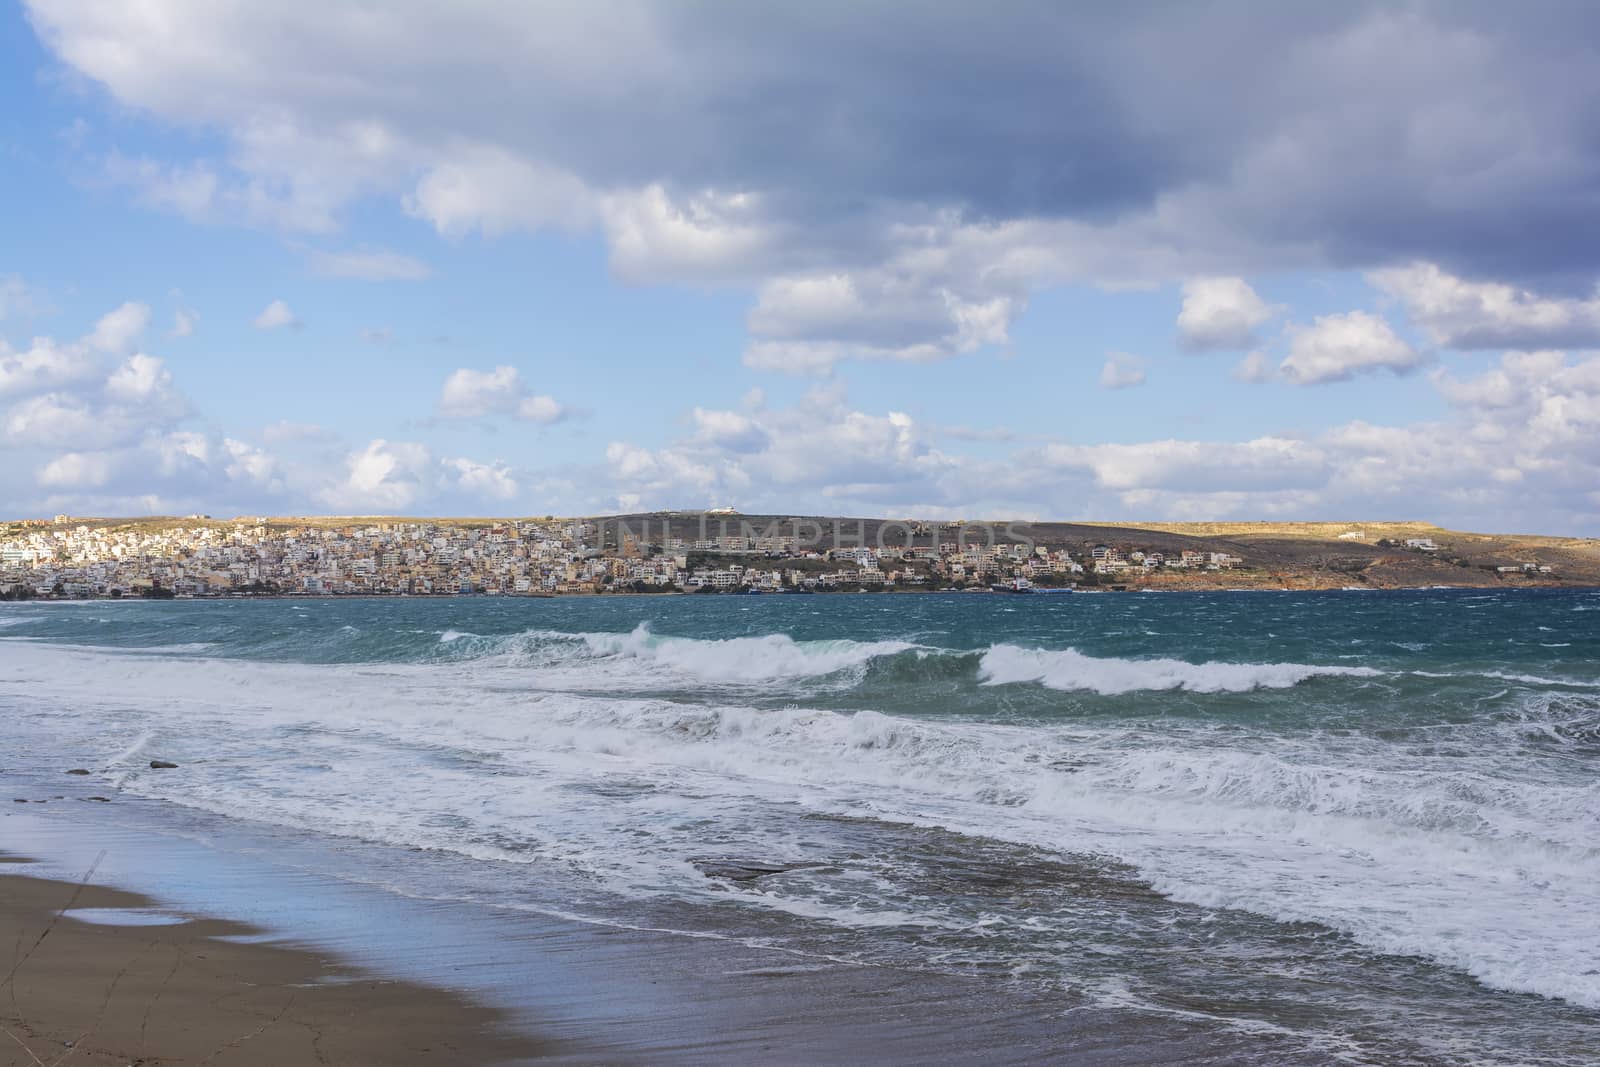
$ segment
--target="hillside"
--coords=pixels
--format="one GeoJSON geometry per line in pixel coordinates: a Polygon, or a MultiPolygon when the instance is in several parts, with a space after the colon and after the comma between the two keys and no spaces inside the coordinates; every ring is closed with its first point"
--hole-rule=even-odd
{"type": "MultiPolygon", "coordinates": [[[[800,552],[884,546],[1028,542],[1051,549],[1064,549],[1086,562],[1097,544],[1113,548],[1123,555],[1159,553],[1170,558],[1185,552],[1224,553],[1241,561],[1226,569],[1135,568],[1115,576],[1114,583],[1129,588],[1398,588],[1432,586],[1600,586],[1600,539],[1480,533],[1449,530],[1424,522],[1243,522],[1125,523],[896,520],[888,518],[720,514],[680,511],[559,519],[548,516],[524,517],[521,522],[588,523],[595,526],[588,543],[609,555],[620,551],[627,536],[657,547],[677,540],[689,545],[730,535],[799,537],[800,552]],[[1407,540],[1428,542],[1432,547],[1406,546],[1407,540]]],[[[62,523],[0,523],[0,542],[31,529],[86,526],[107,531],[167,531],[179,528],[261,526],[276,534],[295,528],[329,529],[419,523],[479,529],[510,520],[486,517],[442,518],[361,516],[248,517],[224,520],[206,517],[68,518],[62,523]]]]}
{"type": "Polygon", "coordinates": [[[1475,533],[1448,530],[1426,522],[1239,522],[1225,523],[949,522],[879,518],[794,517],[765,514],[710,515],[697,512],[655,512],[590,519],[614,530],[624,527],[647,540],[678,538],[686,541],[749,529],[757,533],[773,528],[790,535],[796,524],[823,548],[906,544],[908,536],[918,545],[959,540],[982,545],[989,530],[999,542],[1025,538],[1037,544],[1085,555],[1098,543],[1125,551],[1159,552],[1169,556],[1188,551],[1229,553],[1245,561],[1234,570],[1164,570],[1126,576],[1129,588],[1302,588],[1464,586],[1600,586],[1600,539],[1475,533]],[[1405,547],[1407,539],[1430,539],[1437,549],[1429,551],[1405,547]]]}

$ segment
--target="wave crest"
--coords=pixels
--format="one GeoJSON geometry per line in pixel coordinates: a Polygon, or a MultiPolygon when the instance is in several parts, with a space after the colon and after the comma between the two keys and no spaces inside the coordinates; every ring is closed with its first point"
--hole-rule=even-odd
{"type": "MultiPolygon", "coordinates": [[[[872,661],[919,648],[910,642],[894,640],[863,642],[844,639],[798,641],[783,633],[716,639],[658,635],[644,622],[629,632],[572,632],[537,630],[492,637],[447,629],[439,635],[434,655],[445,660],[499,660],[511,665],[537,667],[547,671],[621,668],[627,676],[637,674],[642,666],[652,678],[663,674],[707,682],[749,684],[822,678],[847,672],[861,673],[872,661]]],[[[615,672],[609,672],[605,680],[616,682],[615,672]]]]}
{"type": "Polygon", "coordinates": [[[845,639],[798,641],[784,634],[718,639],[679,638],[654,634],[644,622],[628,634],[592,633],[578,635],[593,655],[648,661],[702,679],[714,681],[751,682],[824,676],[864,666],[875,658],[897,654],[916,647],[905,641],[859,642],[845,639]]]}
{"type": "Polygon", "coordinates": [[[1034,649],[998,643],[983,654],[979,667],[980,680],[987,685],[1034,683],[1056,690],[1089,690],[1105,696],[1138,691],[1180,689],[1199,693],[1244,692],[1264,688],[1289,688],[1311,677],[1330,675],[1371,678],[1381,673],[1373,668],[1326,666],[1291,663],[1240,663],[1208,662],[1197,664],[1170,658],[1134,659],[1090,657],[1073,649],[1056,650],[1034,649]]]}

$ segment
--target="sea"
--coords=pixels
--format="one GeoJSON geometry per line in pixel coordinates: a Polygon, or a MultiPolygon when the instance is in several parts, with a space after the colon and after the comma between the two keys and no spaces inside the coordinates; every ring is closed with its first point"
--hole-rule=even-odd
{"type": "Polygon", "coordinates": [[[346,876],[406,895],[737,943],[783,955],[973,981],[1069,1012],[1108,1009],[1270,1037],[1275,1058],[1362,1063],[1593,1063],[1600,1059],[1600,591],[1427,590],[1033,595],[911,594],[98,602],[0,605],[0,712],[13,791],[81,766],[86,789],[220,827],[277,835],[346,876]]]}

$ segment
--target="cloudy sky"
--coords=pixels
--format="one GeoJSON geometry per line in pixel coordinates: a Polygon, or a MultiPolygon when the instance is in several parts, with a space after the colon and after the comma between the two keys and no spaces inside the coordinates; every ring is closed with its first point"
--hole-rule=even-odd
{"type": "Polygon", "coordinates": [[[730,505],[749,511],[1134,519],[1421,518],[1466,528],[1600,534],[1600,10],[1586,4],[629,3],[169,0],[0,0],[0,512],[537,514],[730,505]]]}

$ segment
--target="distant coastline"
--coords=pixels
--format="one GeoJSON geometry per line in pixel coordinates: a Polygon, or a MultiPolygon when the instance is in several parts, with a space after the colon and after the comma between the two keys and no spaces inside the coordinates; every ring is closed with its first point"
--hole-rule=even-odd
{"type": "Polygon", "coordinates": [[[570,518],[246,517],[51,518],[0,523],[0,600],[251,599],[255,598],[658,595],[953,592],[1071,592],[1600,587],[1600,539],[1456,532],[1422,522],[1121,524],[750,515],[725,512],[661,512],[570,518]]]}

